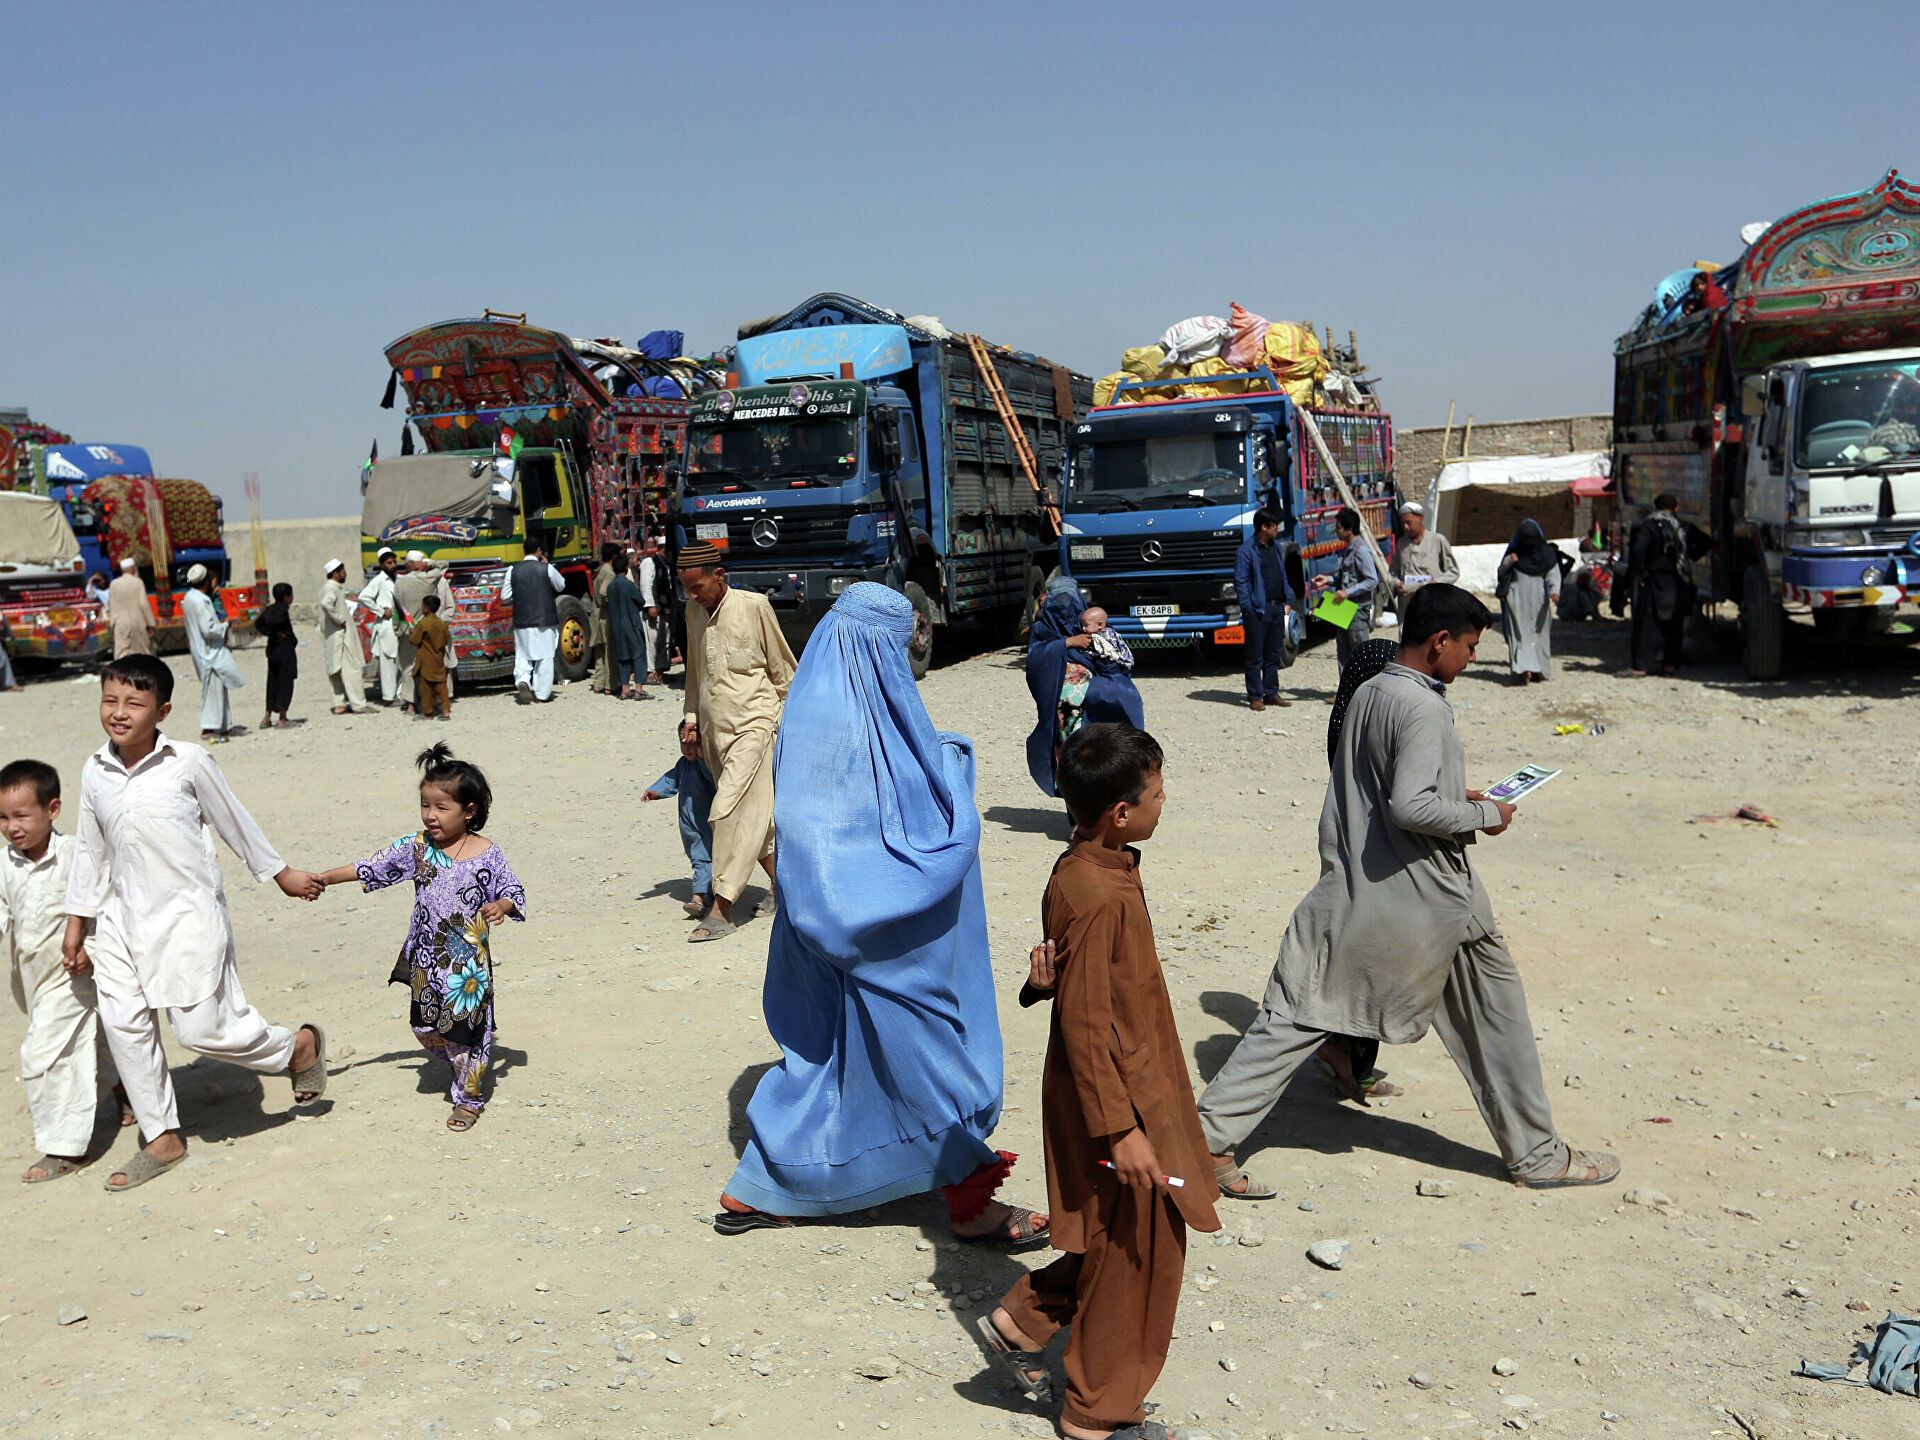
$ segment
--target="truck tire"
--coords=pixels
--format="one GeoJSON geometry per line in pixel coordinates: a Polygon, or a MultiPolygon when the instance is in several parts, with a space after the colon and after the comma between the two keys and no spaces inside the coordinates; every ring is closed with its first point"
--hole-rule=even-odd
{"type": "Polygon", "coordinates": [[[1743,573],[1740,624],[1745,672],[1750,679],[1776,680],[1782,674],[1785,620],[1784,612],[1772,593],[1764,567],[1755,563],[1743,573]]]}
{"type": "Polygon", "coordinates": [[[908,643],[908,656],[912,675],[916,681],[924,678],[930,668],[934,626],[932,605],[923,587],[916,582],[907,581],[902,591],[914,610],[914,629],[908,643]]]}
{"type": "Polygon", "coordinates": [[[591,625],[591,612],[585,600],[574,595],[562,595],[556,600],[560,632],[554,660],[556,678],[570,682],[576,682],[586,679],[592,666],[591,625]]]}

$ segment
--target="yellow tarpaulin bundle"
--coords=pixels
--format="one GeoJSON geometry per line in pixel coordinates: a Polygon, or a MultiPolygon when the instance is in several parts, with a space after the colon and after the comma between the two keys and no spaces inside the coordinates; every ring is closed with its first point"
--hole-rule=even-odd
{"type": "MultiPolygon", "coordinates": [[[[1235,379],[1206,383],[1198,383],[1182,386],[1178,393],[1182,398],[1215,398],[1246,393],[1251,388],[1260,387],[1262,382],[1235,379]]],[[[1190,377],[1236,374],[1234,366],[1223,357],[1215,356],[1196,361],[1187,372],[1190,377]]]]}
{"type": "Polygon", "coordinates": [[[1131,348],[1123,352],[1121,369],[1135,379],[1150,380],[1161,378],[1166,370],[1165,352],[1158,344],[1148,346],[1131,348]]]}
{"type": "Polygon", "coordinates": [[[1092,393],[1092,404],[1097,407],[1112,404],[1115,389],[1120,383],[1136,378],[1127,371],[1123,370],[1102,377],[1094,382],[1092,393]]]}
{"type": "Polygon", "coordinates": [[[1326,375],[1329,369],[1318,340],[1311,328],[1290,322],[1273,322],[1263,338],[1267,364],[1273,371],[1278,382],[1296,404],[1307,405],[1313,403],[1315,382],[1326,375]]]}

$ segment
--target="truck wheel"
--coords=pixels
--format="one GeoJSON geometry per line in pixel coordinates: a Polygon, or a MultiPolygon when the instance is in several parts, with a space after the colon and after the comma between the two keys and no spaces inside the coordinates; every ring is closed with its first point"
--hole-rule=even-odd
{"type": "Polygon", "coordinates": [[[1744,666],[1747,677],[1758,680],[1778,679],[1782,672],[1785,618],[1782,608],[1773,595],[1764,568],[1757,564],[1749,567],[1743,575],[1740,620],[1744,666]]]}
{"type": "Polygon", "coordinates": [[[924,678],[930,667],[933,638],[933,613],[931,603],[923,588],[916,582],[908,581],[902,591],[914,610],[914,628],[908,643],[908,656],[913,677],[917,681],[924,678]]]}
{"type": "Polygon", "coordinates": [[[560,634],[555,656],[555,673],[558,678],[570,682],[576,682],[586,678],[591,668],[592,652],[589,642],[591,613],[586,602],[578,596],[564,595],[557,598],[560,634]]]}

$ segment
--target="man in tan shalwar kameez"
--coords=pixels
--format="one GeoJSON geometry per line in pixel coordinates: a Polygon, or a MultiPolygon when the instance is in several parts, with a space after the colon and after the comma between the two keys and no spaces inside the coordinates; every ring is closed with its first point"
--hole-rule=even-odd
{"type": "Polygon", "coordinates": [[[685,715],[681,735],[696,741],[717,785],[711,809],[714,912],[689,937],[693,942],[717,938],[733,929],[732,905],[742,892],[757,860],[772,881],[774,861],[772,748],[781,712],[795,669],[795,659],[765,596],[728,587],[720,550],[709,542],[697,542],[682,549],[677,568],[689,596],[685,715]]]}
{"type": "Polygon", "coordinates": [[[112,658],[117,659],[130,654],[155,654],[151,631],[151,614],[146,590],[138,574],[136,562],[130,557],[121,561],[120,573],[108,587],[108,614],[112,643],[112,658]]]}

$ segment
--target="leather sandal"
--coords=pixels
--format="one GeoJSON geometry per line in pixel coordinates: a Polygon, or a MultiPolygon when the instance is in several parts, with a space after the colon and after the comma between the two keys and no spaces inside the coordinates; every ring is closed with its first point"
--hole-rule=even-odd
{"type": "Polygon", "coordinates": [[[1215,1163],[1215,1177],[1220,1194],[1228,1198],[1255,1201],[1263,1201],[1276,1198],[1279,1192],[1272,1186],[1255,1179],[1242,1170],[1236,1162],[1230,1161],[1225,1164],[1215,1163]],[[1230,1188],[1236,1181],[1246,1181],[1244,1190],[1230,1188]]]}
{"type": "Polygon", "coordinates": [[[1566,1168],[1559,1176],[1545,1179],[1516,1178],[1516,1183],[1524,1188],[1545,1189],[1607,1184],[1619,1176],[1622,1167],[1618,1157],[1608,1152],[1598,1151],[1571,1150],[1566,1168]]]}
{"type": "Polygon", "coordinates": [[[992,1358],[1002,1366],[1025,1396],[1040,1403],[1050,1400],[1052,1393],[1052,1377],[1046,1369],[1043,1351],[1020,1351],[1000,1333],[990,1313],[977,1318],[976,1324],[987,1344],[992,1358]],[[1040,1372],[1037,1380],[1031,1375],[1034,1371],[1040,1372]]]}

